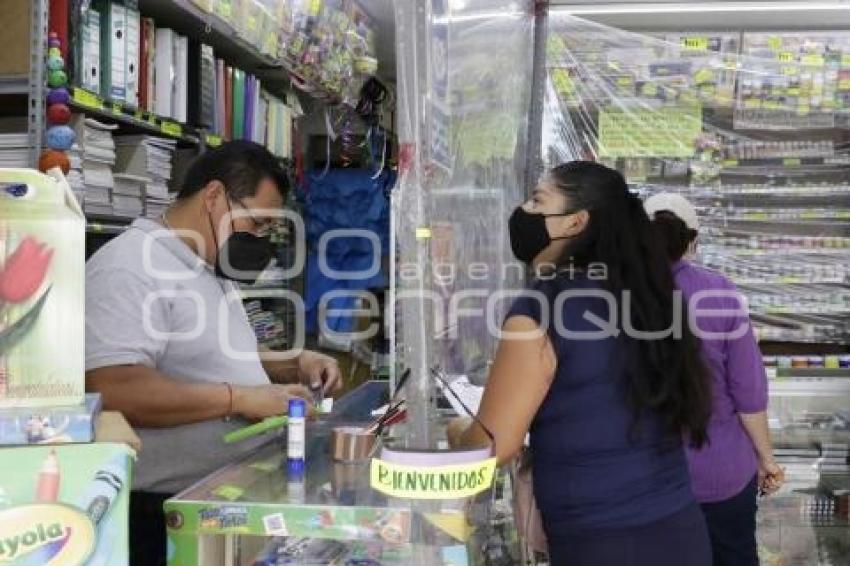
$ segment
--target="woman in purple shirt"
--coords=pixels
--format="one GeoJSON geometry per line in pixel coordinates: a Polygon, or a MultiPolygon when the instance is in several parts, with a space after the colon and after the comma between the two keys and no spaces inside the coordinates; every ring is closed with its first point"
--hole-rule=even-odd
{"type": "Polygon", "coordinates": [[[715,566],[758,566],[755,534],[757,492],[764,494],[775,492],[783,483],[784,473],[773,458],[766,413],[768,399],[766,378],[761,355],[753,335],[745,303],[730,280],[719,274],[682,259],[694,251],[699,226],[695,209],[683,196],[663,192],[647,199],[645,207],[657,236],[663,244],[672,263],[675,284],[682,292],[692,318],[692,329],[701,340],[703,356],[712,373],[713,387],[713,406],[708,428],[709,442],[698,449],[688,446],[687,453],[693,491],[703,510],[710,533],[715,566]]]}

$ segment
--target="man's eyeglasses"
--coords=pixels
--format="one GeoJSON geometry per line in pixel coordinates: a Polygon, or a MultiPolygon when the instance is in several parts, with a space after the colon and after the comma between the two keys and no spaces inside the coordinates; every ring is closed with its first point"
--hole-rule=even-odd
{"type": "Polygon", "coordinates": [[[238,205],[245,213],[244,215],[240,214],[239,217],[246,216],[251,221],[253,228],[252,230],[257,236],[264,237],[271,235],[274,231],[276,223],[274,219],[258,220],[251,212],[251,211],[240,199],[228,197],[228,201],[238,205]]]}

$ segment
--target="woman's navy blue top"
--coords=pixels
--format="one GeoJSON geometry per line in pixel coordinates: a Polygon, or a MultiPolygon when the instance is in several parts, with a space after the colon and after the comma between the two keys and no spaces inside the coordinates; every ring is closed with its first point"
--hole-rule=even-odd
{"type": "MultiPolygon", "coordinates": [[[[681,510],[694,501],[681,436],[663,425],[658,415],[649,412],[637,421],[626,397],[626,381],[631,371],[641,371],[636,340],[625,335],[591,337],[588,333],[599,333],[604,321],[617,321],[622,315],[621,301],[616,300],[616,320],[605,297],[589,295],[603,291],[600,284],[581,275],[560,275],[551,281],[538,281],[530,288],[548,298],[548,308],[530,296],[519,297],[506,316],[525,315],[547,329],[558,360],[554,380],[530,427],[535,496],[548,536],[573,535],[589,531],[627,528],[648,524],[681,510]],[[557,331],[554,309],[555,299],[560,293],[565,300],[559,311],[564,328],[573,335],[557,331]]],[[[516,377],[519,388],[522,375],[516,377]]]]}

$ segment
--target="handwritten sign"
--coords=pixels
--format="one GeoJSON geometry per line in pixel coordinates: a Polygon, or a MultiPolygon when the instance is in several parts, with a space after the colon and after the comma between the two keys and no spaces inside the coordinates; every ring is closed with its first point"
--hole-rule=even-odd
{"type": "Polygon", "coordinates": [[[372,488],[388,496],[405,499],[458,499],[472,497],[490,488],[495,474],[496,458],[465,464],[431,467],[418,467],[396,464],[377,459],[372,460],[370,474],[372,488]]]}

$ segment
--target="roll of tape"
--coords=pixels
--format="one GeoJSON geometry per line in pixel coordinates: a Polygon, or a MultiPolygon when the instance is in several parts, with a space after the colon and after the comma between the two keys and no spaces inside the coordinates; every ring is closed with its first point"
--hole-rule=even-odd
{"type": "Polygon", "coordinates": [[[332,432],[332,445],[333,457],[335,461],[349,462],[367,459],[371,454],[376,441],[375,435],[360,427],[335,427],[332,432]]]}

